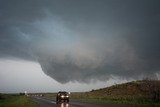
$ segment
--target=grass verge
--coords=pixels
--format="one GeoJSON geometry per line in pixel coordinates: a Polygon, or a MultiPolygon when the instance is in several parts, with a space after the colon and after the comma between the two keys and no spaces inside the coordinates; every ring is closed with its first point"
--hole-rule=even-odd
{"type": "Polygon", "coordinates": [[[29,98],[25,96],[16,95],[6,94],[1,94],[0,97],[1,95],[0,100],[0,107],[38,107],[38,105],[29,98]]]}
{"type": "Polygon", "coordinates": [[[102,97],[98,96],[94,96],[94,94],[81,93],[81,92],[79,93],[72,93],[71,98],[72,101],[75,101],[88,103],[103,104],[119,104],[130,105],[136,107],[134,106],[139,107],[160,107],[160,102],[154,102],[145,98],[146,97],[140,96],[127,96],[123,95],[123,97],[121,96],[108,96],[102,97]]]}

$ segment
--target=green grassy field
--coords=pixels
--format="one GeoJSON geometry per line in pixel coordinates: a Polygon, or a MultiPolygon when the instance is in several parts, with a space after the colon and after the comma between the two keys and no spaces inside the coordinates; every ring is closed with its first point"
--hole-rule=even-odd
{"type": "Polygon", "coordinates": [[[102,88],[103,89],[92,90],[89,92],[80,93],[82,92],[74,93],[72,93],[70,97],[74,100],[79,100],[83,102],[87,102],[104,103],[123,103],[127,104],[136,105],[142,107],[160,107],[160,81],[156,80],[143,80],[139,81],[134,81],[122,84],[117,84],[110,87],[102,88]]]}
{"type": "Polygon", "coordinates": [[[22,96],[14,94],[0,94],[0,107],[38,107],[38,105],[34,102],[30,100],[32,99],[27,98],[29,97],[23,96],[22,96]]]}

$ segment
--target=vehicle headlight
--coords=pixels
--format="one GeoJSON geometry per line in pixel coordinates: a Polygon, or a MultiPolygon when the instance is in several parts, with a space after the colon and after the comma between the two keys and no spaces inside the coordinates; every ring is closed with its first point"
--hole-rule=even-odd
{"type": "Polygon", "coordinates": [[[60,96],[63,98],[64,98],[64,95],[60,96]]]}
{"type": "Polygon", "coordinates": [[[70,97],[68,95],[65,97],[70,97]]]}

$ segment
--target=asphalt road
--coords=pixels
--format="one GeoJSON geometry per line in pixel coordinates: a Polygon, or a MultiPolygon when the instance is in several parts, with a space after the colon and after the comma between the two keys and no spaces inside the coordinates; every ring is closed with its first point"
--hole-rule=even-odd
{"type": "Polygon", "coordinates": [[[33,101],[34,101],[41,107],[136,107],[134,106],[125,105],[115,104],[95,104],[97,105],[93,104],[86,103],[76,102],[72,102],[72,101],[68,103],[66,103],[56,104],[56,102],[48,99],[45,99],[41,97],[31,97],[33,101]]]}

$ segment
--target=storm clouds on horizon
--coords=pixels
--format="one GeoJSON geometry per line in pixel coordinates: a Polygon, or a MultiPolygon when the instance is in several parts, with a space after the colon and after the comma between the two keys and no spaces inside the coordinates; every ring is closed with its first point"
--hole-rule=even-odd
{"type": "Polygon", "coordinates": [[[85,82],[89,82],[94,79],[102,81],[109,79],[112,75],[124,78],[137,78],[141,76],[153,76],[158,73],[160,73],[160,8],[160,0],[101,0],[37,0],[14,0],[10,1],[4,0],[0,0],[0,58],[7,58],[14,57],[39,63],[44,73],[61,83],[66,83],[72,81],[85,82]]]}

